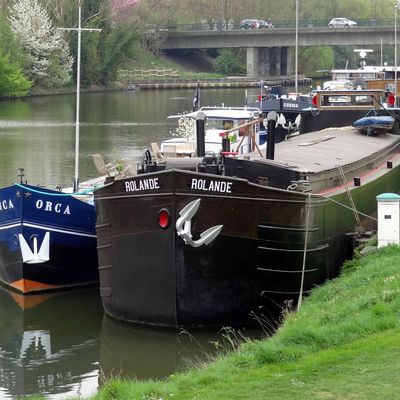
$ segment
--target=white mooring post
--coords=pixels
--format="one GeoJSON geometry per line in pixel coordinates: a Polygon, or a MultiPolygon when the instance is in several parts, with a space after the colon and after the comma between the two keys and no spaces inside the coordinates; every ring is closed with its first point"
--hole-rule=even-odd
{"type": "Polygon", "coordinates": [[[400,196],[394,193],[384,193],[377,196],[378,208],[378,248],[383,247],[389,244],[400,244],[400,196]]]}
{"type": "Polygon", "coordinates": [[[77,90],[76,99],[76,115],[75,138],[75,170],[73,190],[76,193],[79,189],[79,132],[79,116],[80,94],[80,75],[81,53],[81,31],[97,32],[101,32],[101,29],[89,29],[81,27],[81,6],[78,9],[78,28],[56,28],[60,30],[71,31],[78,31],[78,38],[77,61],[77,79],[76,92],[77,90]]]}

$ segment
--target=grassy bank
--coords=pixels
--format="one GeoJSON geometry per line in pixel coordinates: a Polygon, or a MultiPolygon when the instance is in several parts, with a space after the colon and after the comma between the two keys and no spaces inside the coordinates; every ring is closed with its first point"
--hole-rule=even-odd
{"type": "Polygon", "coordinates": [[[301,310],[290,314],[275,336],[269,339],[245,343],[237,350],[202,368],[194,369],[184,374],[177,374],[162,382],[109,381],[93,399],[99,400],[120,399],[162,400],[171,399],[250,399],[254,400],[275,399],[283,400],[296,399],[363,399],[399,399],[398,378],[400,367],[400,248],[389,246],[361,258],[357,258],[346,265],[340,277],[316,289],[303,303],[301,310]]]}

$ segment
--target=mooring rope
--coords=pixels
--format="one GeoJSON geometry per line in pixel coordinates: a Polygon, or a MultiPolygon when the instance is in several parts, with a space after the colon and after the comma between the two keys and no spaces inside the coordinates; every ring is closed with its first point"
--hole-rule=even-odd
{"type": "Polygon", "coordinates": [[[353,198],[350,190],[349,189],[343,169],[341,165],[336,166],[339,172],[344,186],[351,206],[352,208],[353,214],[357,224],[358,230],[360,233],[364,230],[359,216],[357,212],[353,198]]]}
{"type": "Polygon", "coordinates": [[[371,216],[361,212],[362,211],[359,211],[355,208],[350,207],[331,198],[327,196],[323,195],[318,195],[341,206],[348,209],[353,212],[357,212],[356,213],[372,220],[377,221],[377,218],[371,216]]]}
{"type": "Polygon", "coordinates": [[[308,239],[309,221],[310,201],[311,193],[309,193],[308,196],[306,206],[307,210],[306,217],[306,227],[304,244],[303,261],[302,269],[301,282],[297,307],[297,310],[300,310],[301,304],[302,304],[303,290],[304,285],[305,269],[307,251],[308,239]]]}

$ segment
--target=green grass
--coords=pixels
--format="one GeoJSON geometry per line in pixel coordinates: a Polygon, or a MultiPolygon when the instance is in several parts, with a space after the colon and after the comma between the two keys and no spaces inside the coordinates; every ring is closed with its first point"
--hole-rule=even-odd
{"type": "MultiPolygon", "coordinates": [[[[149,69],[168,69],[179,70],[179,79],[209,79],[226,78],[226,75],[221,74],[213,72],[197,72],[185,69],[177,63],[160,55],[155,55],[148,51],[142,49],[135,52],[135,59],[128,60],[119,68],[120,70],[149,69]]],[[[149,80],[156,79],[161,79],[156,77],[150,77],[149,80]]]]}
{"type": "Polygon", "coordinates": [[[173,375],[168,380],[143,382],[110,380],[93,399],[100,400],[123,399],[154,400],[213,399],[290,400],[295,399],[374,400],[381,399],[390,400],[399,399],[398,382],[400,367],[400,248],[395,246],[389,246],[362,257],[358,257],[345,265],[341,276],[318,288],[304,301],[301,310],[290,314],[274,336],[268,339],[246,342],[237,349],[202,368],[193,369],[186,373],[173,375]]]}
{"type": "Polygon", "coordinates": [[[157,56],[150,52],[146,51],[142,49],[143,50],[138,50],[135,54],[135,59],[127,60],[123,66],[121,66],[121,69],[154,69],[159,68],[157,69],[170,68],[178,68],[178,65],[169,61],[161,56],[157,56]]]}
{"type": "Polygon", "coordinates": [[[214,79],[225,78],[228,76],[219,73],[213,72],[214,73],[208,72],[196,72],[184,70],[181,70],[179,77],[182,79],[214,79]]]}

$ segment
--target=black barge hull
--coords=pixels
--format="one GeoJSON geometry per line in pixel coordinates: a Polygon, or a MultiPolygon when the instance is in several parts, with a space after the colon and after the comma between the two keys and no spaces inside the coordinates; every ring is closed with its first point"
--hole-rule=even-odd
{"type": "MultiPolygon", "coordinates": [[[[115,182],[95,192],[101,297],[106,313],[116,318],[132,322],[171,327],[240,325],[254,322],[254,315],[271,312],[273,304],[282,304],[284,300],[297,300],[300,292],[304,264],[304,293],[328,279],[335,277],[342,262],[352,255],[352,238],[345,234],[354,230],[355,222],[353,212],[330,200],[350,204],[344,192],[330,197],[278,189],[249,182],[243,179],[178,170],[168,170],[138,176],[115,182]],[[213,226],[223,225],[222,231],[210,244],[197,247],[190,246],[177,234],[176,223],[183,208],[191,202],[200,198],[200,206],[191,221],[191,232],[195,241],[201,233],[213,226]],[[171,217],[168,226],[160,227],[159,212],[164,209],[171,217]]],[[[399,167],[389,171],[380,178],[351,191],[360,211],[369,214],[376,209],[375,196],[400,184],[399,167]]]]}

